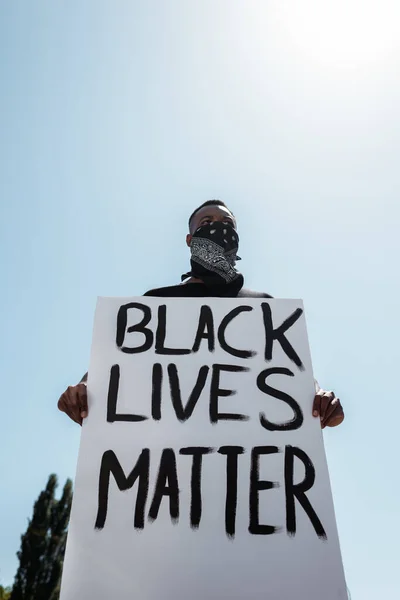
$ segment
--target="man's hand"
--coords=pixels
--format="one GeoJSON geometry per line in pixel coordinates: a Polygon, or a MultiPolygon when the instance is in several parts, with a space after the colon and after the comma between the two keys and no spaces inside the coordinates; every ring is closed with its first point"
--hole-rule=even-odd
{"type": "Polygon", "coordinates": [[[329,427],[334,427],[342,423],[344,419],[344,412],[339,399],[335,396],[334,392],[328,392],[320,389],[315,397],[313,405],[313,417],[320,417],[322,428],[329,427]]]}
{"type": "Polygon", "coordinates": [[[80,383],[75,386],[69,386],[65,392],[63,393],[58,401],[58,406],[59,410],[66,413],[72,420],[81,425],[84,418],[88,416],[87,395],[87,391],[85,383],[80,383]]]}

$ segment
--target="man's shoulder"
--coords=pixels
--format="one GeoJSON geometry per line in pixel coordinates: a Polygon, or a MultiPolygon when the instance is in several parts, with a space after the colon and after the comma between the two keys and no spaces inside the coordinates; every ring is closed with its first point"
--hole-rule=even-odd
{"type": "Polygon", "coordinates": [[[143,296],[166,297],[184,297],[188,295],[187,286],[178,285],[165,286],[167,287],[156,288],[149,290],[143,294],[143,296]]]}
{"type": "MultiPolygon", "coordinates": [[[[193,284],[181,285],[183,284],[157,288],[155,288],[144,293],[143,296],[164,297],[212,297],[212,294],[208,294],[203,285],[193,284]]],[[[272,296],[266,293],[248,289],[249,288],[242,288],[237,295],[238,298],[272,298],[272,296]]]]}
{"type": "Polygon", "coordinates": [[[264,292],[260,292],[246,288],[242,288],[238,294],[238,297],[251,298],[272,298],[274,297],[264,292]]]}

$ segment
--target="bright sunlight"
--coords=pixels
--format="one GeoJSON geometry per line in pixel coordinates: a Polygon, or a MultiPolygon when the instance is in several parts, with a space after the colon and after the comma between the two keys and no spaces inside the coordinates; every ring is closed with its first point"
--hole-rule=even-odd
{"type": "Polygon", "coordinates": [[[326,66],[352,69],[366,66],[389,59],[399,44],[400,16],[400,0],[299,0],[277,2],[274,8],[283,27],[297,50],[305,53],[317,62],[326,66]]]}

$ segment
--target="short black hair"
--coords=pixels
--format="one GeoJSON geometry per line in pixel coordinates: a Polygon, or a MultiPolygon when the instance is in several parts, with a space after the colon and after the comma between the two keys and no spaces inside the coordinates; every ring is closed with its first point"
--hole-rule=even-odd
{"type": "Polygon", "coordinates": [[[188,224],[190,228],[191,221],[198,211],[207,206],[221,206],[225,208],[231,212],[232,216],[234,216],[227,205],[223,201],[216,199],[212,200],[209,200],[205,202],[195,209],[189,218],[188,224]]]}

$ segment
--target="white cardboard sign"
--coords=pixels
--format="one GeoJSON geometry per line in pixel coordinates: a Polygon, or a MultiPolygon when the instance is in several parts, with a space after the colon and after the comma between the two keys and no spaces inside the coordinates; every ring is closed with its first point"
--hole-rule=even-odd
{"type": "Polygon", "coordinates": [[[90,599],[147,600],[338,600],[347,598],[327,466],[319,420],[312,417],[312,404],[315,391],[302,302],[294,300],[183,298],[100,298],[97,305],[88,382],[89,416],[83,426],[60,600],[90,599]]]}

